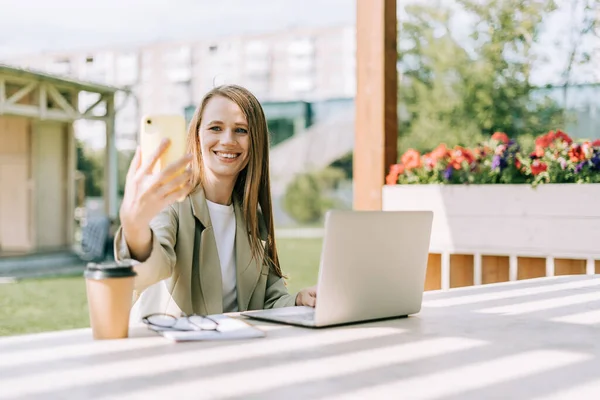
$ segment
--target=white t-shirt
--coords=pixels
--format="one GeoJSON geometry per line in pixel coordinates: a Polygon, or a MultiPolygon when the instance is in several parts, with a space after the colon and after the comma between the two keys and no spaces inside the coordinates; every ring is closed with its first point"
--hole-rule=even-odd
{"type": "Polygon", "coordinates": [[[226,206],[212,202],[207,200],[208,207],[215,237],[221,267],[222,276],[223,312],[234,312],[238,311],[236,285],[235,243],[236,227],[235,215],[233,205],[226,206]]]}

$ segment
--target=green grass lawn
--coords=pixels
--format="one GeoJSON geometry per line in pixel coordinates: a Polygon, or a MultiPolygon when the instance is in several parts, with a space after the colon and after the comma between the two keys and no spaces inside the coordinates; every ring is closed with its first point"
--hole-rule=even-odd
{"type": "MultiPolygon", "coordinates": [[[[14,283],[0,284],[0,336],[88,327],[89,325],[85,287],[85,282],[81,276],[25,280],[14,283]]],[[[278,246],[282,268],[289,278],[288,283],[289,292],[293,293],[305,287],[316,284],[319,260],[322,243],[321,239],[279,239],[278,246]]]]}

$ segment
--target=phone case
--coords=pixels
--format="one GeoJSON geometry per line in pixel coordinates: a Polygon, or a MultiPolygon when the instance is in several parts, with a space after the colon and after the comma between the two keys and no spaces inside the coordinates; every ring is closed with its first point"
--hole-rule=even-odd
{"type": "Polygon", "coordinates": [[[147,115],[141,120],[140,141],[142,160],[143,164],[151,157],[164,138],[169,138],[171,142],[170,146],[153,168],[153,173],[159,172],[171,163],[180,159],[185,155],[187,135],[186,128],[186,123],[184,117],[179,115],[147,115]]]}

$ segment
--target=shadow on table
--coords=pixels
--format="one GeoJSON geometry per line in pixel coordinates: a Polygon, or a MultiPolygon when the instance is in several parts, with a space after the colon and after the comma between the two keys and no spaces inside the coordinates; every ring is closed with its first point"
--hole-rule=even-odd
{"type": "MultiPolygon", "coordinates": [[[[216,382],[236,382],[241,375],[254,376],[260,381],[238,396],[219,385],[219,398],[320,398],[339,395],[360,395],[363,390],[386,390],[390,393],[417,393],[420,387],[424,397],[448,400],[492,398],[531,399],[533,394],[542,397],[584,385],[598,379],[600,366],[596,326],[555,320],[585,313],[600,314],[600,301],[593,301],[598,286],[580,287],[546,292],[537,297],[509,294],[515,288],[537,288],[541,286],[526,282],[520,286],[505,286],[508,295],[495,300],[472,302],[465,298],[462,304],[425,308],[420,316],[356,326],[391,327],[399,330],[376,339],[366,338],[340,343],[288,349],[284,352],[267,354],[221,362],[217,360],[201,365],[185,365],[156,373],[142,373],[138,376],[118,378],[83,386],[47,391],[26,398],[37,399],[69,397],[93,398],[164,389],[163,386],[208,388],[216,382]],[[419,354],[414,348],[427,349],[429,343],[445,339],[455,340],[459,345],[452,350],[419,354]],[[481,381],[464,379],[478,371],[484,376],[481,381]],[[380,352],[381,357],[365,362],[369,355],[380,352]],[[488,312],[495,307],[509,307],[503,311],[488,312]],[[510,307],[516,303],[517,307],[511,314],[510,307]],[[339,370],[325,367],[338,365],[339,370]]],[[[237,342],[219,343],[185,344],[102,354],[93,357],[93,364],[110,366],[129,358],[142,359],[177,353],[197,354],[199,361],[206,349],[230,346],[237,342]]],[[[274,331],[268,335],[283,339],[306,333],[301,330],[288,328],[274,331]]],[[[36,374],[60,367],[51,363],[29,365],[33,383],[36,374]]],[[[470,294],[458,292],[432,295],[428,300],[458,298],[470,294]]],[[[0,380],[18,375],[13,370],[0,370],[0,380]]],[[[76,367],[86,359],[74,357],[72,366],[76,367]]],[[[551,284],[560,284],[564,280],[552,280],[551,284]]],[[[475,289],[471,295],[484,292],[475,289]]],[[[502,294],[496,288],[491,293],[502,294]]]]}

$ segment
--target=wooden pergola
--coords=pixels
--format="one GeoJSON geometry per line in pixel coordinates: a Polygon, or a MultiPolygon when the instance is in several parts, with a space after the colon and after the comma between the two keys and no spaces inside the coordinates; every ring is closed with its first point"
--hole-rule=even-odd
{"type": "Polygon", "coordinates": [[[104,122],[106,129],[104,192],[105,214],[113,218],[117,216],[117,152],[115,144],[115,94],[122,89],[0,64],[0,254],[22,254],[46,251],[60,251],[70,248],[73,243],[75,230],[74,222],[76,203],[76,144],[73,123],[78,120],[90,120],[104,122]],[[81,105],[79,100],[83,93],[92,104],[81,105]]]}
{"type": "Polygon", "coordinates": [[[105,167],[104,193],[106,214],[115,218],[117,214],[117,184],[118,180],[117,157],[117,152],[115,144],[115,93],[124,89],[101,84],[80,81],[72,78],[56,76],[41,72],[28,70],[6,65],[0,64],[0,115],[17,116],[42,121],[55,121],[69,123],[83,119],[104,122],[106,126],[105,167]],[[78,102],[78,97],[81,92],[96,94],[98,100],[81,111],[78,102]]]}
{"type": "Polygon", "coordinates": [[[391,165],[397,162],[397,139],[398,135],[397,104],[398,79],[397,72],[397,25],[396,0],[357,0],[356,41],[357,78],[355,144],[353,168],[354,186],[354,208],[358,210],[380,210],[382,206],[382,189],[387,171],[391,165]]]}

